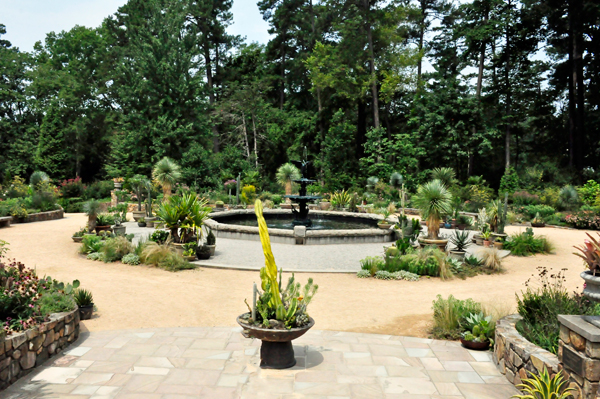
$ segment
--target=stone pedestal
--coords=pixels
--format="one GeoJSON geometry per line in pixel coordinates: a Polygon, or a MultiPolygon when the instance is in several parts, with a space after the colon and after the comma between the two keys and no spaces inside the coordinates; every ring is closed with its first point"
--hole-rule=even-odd
{"type": "Polygon", "coordinates": [[[296,242],[297,245],[304,245],[305,243],[306,233],[307,229],[306,226],[294,226],[294,235],[296,242]]]}
{"type": "Polygon", "coordinates": [[[600,373],[600,328],[590,323],[587,319],[592,319],[600,320],[598,316],[593,317],[576,315],[559,315],[558,320],[560,324],[560,336],[558,354],[559,361],[565,377],[569,382],[569,387],[576,389],[573,395],[574,399],[594,399],[600,397],[599,391],[600,373]]]}

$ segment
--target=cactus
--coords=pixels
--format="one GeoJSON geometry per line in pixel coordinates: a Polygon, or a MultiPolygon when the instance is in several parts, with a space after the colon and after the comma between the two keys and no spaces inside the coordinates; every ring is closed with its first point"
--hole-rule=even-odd
{"type": "Polygon", "coordinates": [[[266,222],[263,215],[262,203],[260,200],[256,200],[255,205],[255,213],[257,217],[259,226],[259,232],[265,258],[265,267],[261,268],[261,280],[263,280],[263,290],[265,285],[265,279],[271,284],[271,291],[272,295],[271,302],[272,307],[276,309],[282,304],[277,277],[278,271],[271,248],[270,239],[266,222]]]}

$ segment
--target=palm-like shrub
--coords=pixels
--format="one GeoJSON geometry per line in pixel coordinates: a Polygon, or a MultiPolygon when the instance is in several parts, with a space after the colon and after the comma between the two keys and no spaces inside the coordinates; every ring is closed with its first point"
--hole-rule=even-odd
{"type": "Polygon", "coordinates": [[[579,195],[577,191],[574,187],[570,185],[566,185],[560,190],[559,197],[559,205],[565,209],[575,209],[579,204],[579,195]]]}
{"type": "Polygon", "coordinates": [[[131,188],[136,194],[138,202],[138,211],[142,211],[141,207],[143,198],[144,191],[148,189],[150,185],[150,181],[145,176],[137,174],[139,175],[135,175],[130,179],[129,179],[128,183],[131,188]]]}
{"type": "Polygon", "coordinates": [[[421,210],[421,215],[423,219],[427,220],[428,232],[428,238],[437,240],[439,232],[439,225],[444,215],[448,214],[452,212],[452,196],[442,181],[437,179],[420,186],[414,200],[415,205],[421,210]]]}
{"type": "Polygon", "coordinates": [[[299,169],[291,163],[286,163],[279,167],[276,174],[276,179],[278,183],[285,187],[285,195],[292,195],[292,181],[300,179],[301,175],[299,169]]]}
{"type": "Polygon", "coordinates": [[[449,187],[456,182],[456,176],[455,171],[451,168],[445,167],[440,168],[436,168],[431,171],[431,176],[432,180],[439,180],[447,187],[449,187]]]}
{"type": "Polygon", "coordinates": [[[160,206],[156,213],[159,218],[165,222],[165,226],[171,231],[171,238],[176,243],[185,243],[197,231],[201,228],[210,213],[210,209],[206,207],[207,201],[204,199],[199,199],[194,192],[184,193],[185,194],[170,197],[164,202],[160,206]]]}
{"type": "Polygon", "coordinates": [[[34,171],[30,177],[30,182],[31,186],[35,189],[39,184],[45,182],[49,182],[50,178],[49,177],[45,172],[41,171],[34,171]]]}
{"type": "Polygon", "coordinates": [[[171,195],[171,190],[173,186],[177,181],[181,179],[182,174],[181,173],[180,166],[173,160],[167,157],[165,157],[157,162],[154,167],[152,173],[152,178],[159,184],[163,187],[163,193],[166,199],[171,195]]]}
{"type": "Polygon", "coordinates": [[[88,228],[89,232],[92,232],[96,226],[96,222],[98,214],[99,214],[101,209],[99,200],[92,199],[84,204],[83,209],[84,213],[88,216],[88,228]]]}

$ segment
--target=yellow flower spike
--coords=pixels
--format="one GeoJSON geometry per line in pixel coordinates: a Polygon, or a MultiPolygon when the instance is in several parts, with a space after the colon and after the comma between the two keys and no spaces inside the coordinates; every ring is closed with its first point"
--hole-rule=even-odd
{"type": "Polygon", "coordinates": [[[262,202],[257,199],[255,203],[255,213],[257,217],[259,228],[259,232],[265,258],[265,267],[266,275],[270,283],[272,296],[272,305],[276,308],[282,304],[281,297],[277,280],[277,267],[272,252],[268,230],[263,214],[262,202]]]}

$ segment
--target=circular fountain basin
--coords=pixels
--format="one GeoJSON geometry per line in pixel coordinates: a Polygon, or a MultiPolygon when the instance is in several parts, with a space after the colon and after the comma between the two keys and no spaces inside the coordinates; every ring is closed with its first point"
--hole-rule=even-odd
{"type": "MultiPolygon", "coordinates": [[[[263,214],[269,228],[270,240],[275,243],[298,244],[304,245],[390,242],[394,240],[393,229],[384,230],[377,228],[377,222],[383,218],[379,215],[343,212],[323,211],[311,211],[308,216],[313,221],[313,226],[307,228],[303,226],[292,226],[294,217],[289,210],[274,209],[274,210],[264,209],[263,214]]],[[[233,210],[211,214],[211,218],[206,223],[213,231],[217,237],[224,238],[260,241],[260,237],[256,217],[253,209],[247,210],[233,210]]]]}

